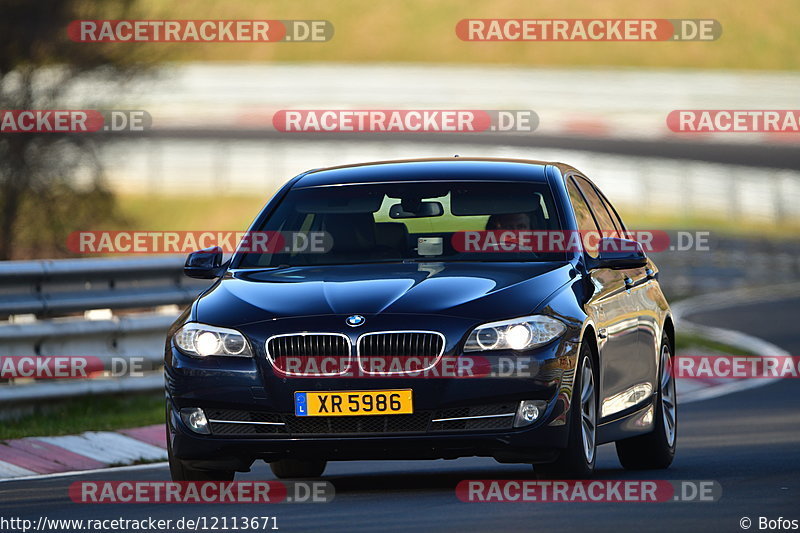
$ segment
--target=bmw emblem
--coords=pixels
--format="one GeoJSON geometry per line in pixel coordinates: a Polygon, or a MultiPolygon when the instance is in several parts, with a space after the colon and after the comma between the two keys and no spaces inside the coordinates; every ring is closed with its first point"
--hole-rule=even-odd
{"type": "Polygon", "coordinates": [[[346,320],[346,325],[353,327],[357,327],[363,325],[365,322],[365,318],[360,315],[350,315],[346,320]]]}

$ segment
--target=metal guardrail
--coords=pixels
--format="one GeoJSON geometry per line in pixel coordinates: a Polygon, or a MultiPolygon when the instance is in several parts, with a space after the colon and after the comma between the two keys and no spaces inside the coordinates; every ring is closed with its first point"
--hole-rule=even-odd
{"type": "Polygon", "coordinates": [[[163,388],[163,379],[160,373],[166,331],[179,312],[175,307],[190,303],[210,283],[183,276],[184,257],[169,256],[143,259],[80,259],[33,261],[12,261],[0,263],[0,319],[8,319],[0,327],[0,356],[86,356],[99,358],[107,363],[113,358],[136,362],[145,375],[112,378],[54,380],[15,380],[0,385],[0,405],[5,406],[0,419],[31,411],[34,404],[75,396],[156,391],[163,388]],[[87,319],[86,312],[99,309],[110,310],[99,314],[102,319],[87,319]]]}
{"type": "Polygon", "coordinates": [[[45,320],[19,324],[13,323],[0,326],[0,354],[10,356],[71,355],[89,356],[107,359],[114,357],[137,357],[149,362],[148,366],[157,366],[163,357],[164,335],[170,325],[175,319],[177,313],[144,313],[132,315],[119,316],[101,320],[87,320],[82,317],[45,320]]]}
{"type": "Polygon", "coordinates": [[[182,304],[190,302],[207,283],[198,282],[184,276],[182,270],[184,257],[161,257],[140,259],[79,259],[36,261],[9,261],[0,263],[0,319],[19,314],[33,314],[39,317],[50,317],[93,309],[108,308],[113,310],[151,307],[170,304],[182,304]]]}

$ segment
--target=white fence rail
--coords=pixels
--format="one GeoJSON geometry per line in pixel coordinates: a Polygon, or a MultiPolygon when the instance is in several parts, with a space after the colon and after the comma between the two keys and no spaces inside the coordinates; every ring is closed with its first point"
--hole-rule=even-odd
{"type": "Polygon", "coordinates": [[[588,174],[622,210],[689,219],[725,219],[738,222],[744,219],[767,224],[800,223],[800,151],[787,147],[743,146],[616,140],[594,141],[515,135],[462,135],[460,139],[434,134],[414,134],[394,138],[375,135],[359,139],[323,135],[289,138],[266,131],[196,130],[178,130],[173,132],[162,131],[146,137],[107,138],[100,149],[111,187],[120,192],[177,195],[217,196],[222,195],[260,195],[266,201],[273,192],[290,178],[308,169],[378,160],[453,156],[504,157],[558,161],[568,163],[588,174]]]}

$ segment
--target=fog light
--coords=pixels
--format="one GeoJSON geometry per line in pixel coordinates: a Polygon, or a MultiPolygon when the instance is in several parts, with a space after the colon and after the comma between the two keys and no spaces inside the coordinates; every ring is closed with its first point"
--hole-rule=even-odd
{"type": "Polygon", "coordinates": [[[184,423],[193,431],[200,434],[210,434],[210,429],[208,425],[208,421],[202,409],[200,408],[184,408],[179,412],[184,423]]]}
{"type": "Polygon", "coordinates": [[[531,424],[535,422],[543,415],[547,405],[545,401],[537,400],[526,400],[520,402],[516,415],[514,423],[514,427],[523,427],[531,424]]]}

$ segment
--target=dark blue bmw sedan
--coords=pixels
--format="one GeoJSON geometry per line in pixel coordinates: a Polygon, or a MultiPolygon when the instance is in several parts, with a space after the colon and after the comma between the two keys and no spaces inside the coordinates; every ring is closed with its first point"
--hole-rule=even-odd
{"type": "Polygon", "coordinates": [[[215,280],[178,319],[167,336],[165,360],[169,460],[173,480],[229,480],[259,459],[267,461],[278,478],[320,476],[330,460],[432,459],[483,456],[502,462],[531,463],[539,473],[587,476],[594,470],[597,445],[614,442],[622,465],[634,469],[667,468],[675,454],[677,427],[676,384],[670,371],[674,347],[674,323],[657,279],[657,268],[630,235],[613,205],[582,173],[565,164],[522,160],[453,158],[369,163],[308,171],[287,182],[266,205],[248,231],[267,246],[241,246],[226,263],[219,248],[195,252],[186,260],[186,275],[215,280]]]}

